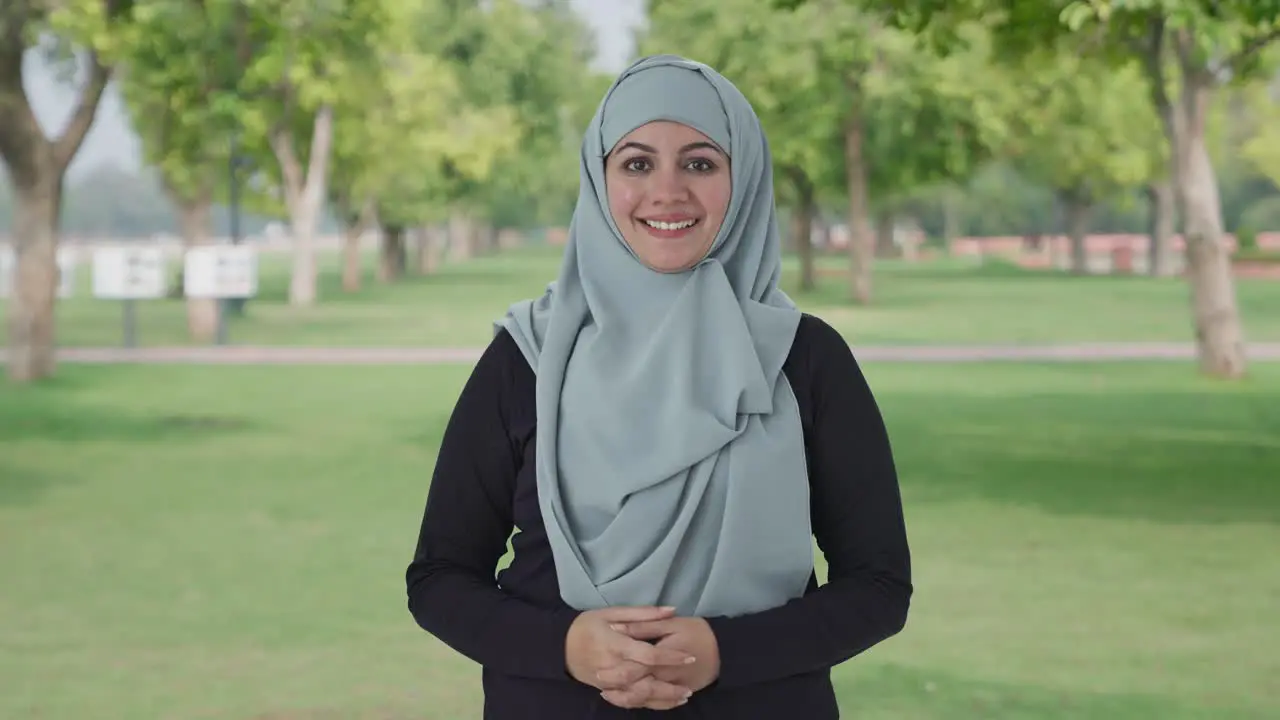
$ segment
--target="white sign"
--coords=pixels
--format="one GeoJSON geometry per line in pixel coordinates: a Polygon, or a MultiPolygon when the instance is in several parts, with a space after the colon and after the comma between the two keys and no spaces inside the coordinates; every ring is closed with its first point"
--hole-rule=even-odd
{"type": "MultiPolygon", "coordinates": [[[[57,265],[59,273],[57,295],[61,298],[69,298],[74,294],[76,265],[74,250],[59,247],[57,251],[57,265]]],[[[0,298],[9,298],[16,273],[16,257],[12,246],[0,246],[0,298]]]]}
{"type": "Polygon", "coordinates": [[[184,292],[187,297],[198,298],[245,298],[255,296],[257,289],[257,263],[253,249],[247,246],[235,246],[225,245],[194,248],[186,252],[184,270],[184,292]]]}
{"type": "Polygon", "coordinates": [[[152,299],[164,297],[167,287],[165,260],[161,249],[154,247],[109,247],[96,249],[93,256],[93,292],[96,297],[107,299],[152,299]]]}

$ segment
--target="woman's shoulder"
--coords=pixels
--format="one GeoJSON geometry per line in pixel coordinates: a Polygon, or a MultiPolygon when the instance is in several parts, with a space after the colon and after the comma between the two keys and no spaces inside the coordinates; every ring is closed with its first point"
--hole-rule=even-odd
{"type": "Polygon", "coordinates": [[[856,365],[853,353],[847,340],[840,332],[820,317],[803,312],[793,343],[791,356],[793,360],[801,360],[807,372],[820,372],[832,367],[856,365]]]}
{"type": "Polygon", "coordinates": [[[472,370],[472,376],[475,381],[484,383],[495,389],[500,388],[507,392],[523,390],[525,385],[531,387],[536,381],[532,369],[525,358],[516,340],[506,328],[499,326],[489,343],[482,352],[472,370]]]}

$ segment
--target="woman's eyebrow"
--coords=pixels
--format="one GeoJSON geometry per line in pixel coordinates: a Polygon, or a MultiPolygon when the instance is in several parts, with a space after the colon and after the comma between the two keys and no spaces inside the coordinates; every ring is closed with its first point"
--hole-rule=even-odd
{"type": "MultiPolygon", "coordinates": [[[[699,149],[709,149],[722,154],[724,153],[719,147],[712,143],[704,141],[697,141],[686,145],[681,148],[679,152],[683,153],[699,149]]],[[[616,152],[631,148],[652,154],[658,154],[658,150],[649,145],[634,141],[630,141],[618,147],[615,151],[616,152]]]]}

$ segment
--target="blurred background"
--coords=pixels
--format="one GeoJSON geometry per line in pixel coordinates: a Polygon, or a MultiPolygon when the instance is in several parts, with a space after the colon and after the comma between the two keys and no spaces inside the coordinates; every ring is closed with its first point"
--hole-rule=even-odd
{"type": "Polygon", "coordinates": [[[442,430],[472,363],[510,303],[539,293],[555,277],[577,191],[580,136],[613,76],[641,54],[674,52],[714,65],[748,94],[769,134],[785,249],[783,287],[802,307],[838,328],[863,363],[894,439],[915,562],[916,596],[905,632],[833,671],[845,714],[868,720],[916,718],[1260,719],[1280,717],[1280,62],[1280,4],[1255,0],[963,0],[66,0],[6,0],[0,11],[0,153],[7,171],[0,186],[0,339],[9,382],[0,383],[0,719],[478,718],[479,668],[419,630],[406,611],[403,585],[442,430]]]}

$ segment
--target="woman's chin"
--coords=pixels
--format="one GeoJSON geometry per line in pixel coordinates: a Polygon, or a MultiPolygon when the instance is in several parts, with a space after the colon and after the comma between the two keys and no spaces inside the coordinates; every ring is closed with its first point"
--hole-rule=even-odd
{"type": "Polygon", "coordinates": [[[654,271],[666,273],[676,273],[690,269],[700,261],[705,253],[704,244],[696,239],[689,240],[683,239],[677,241],[648,239],[637,253],[643,264],[654,271]]]}

